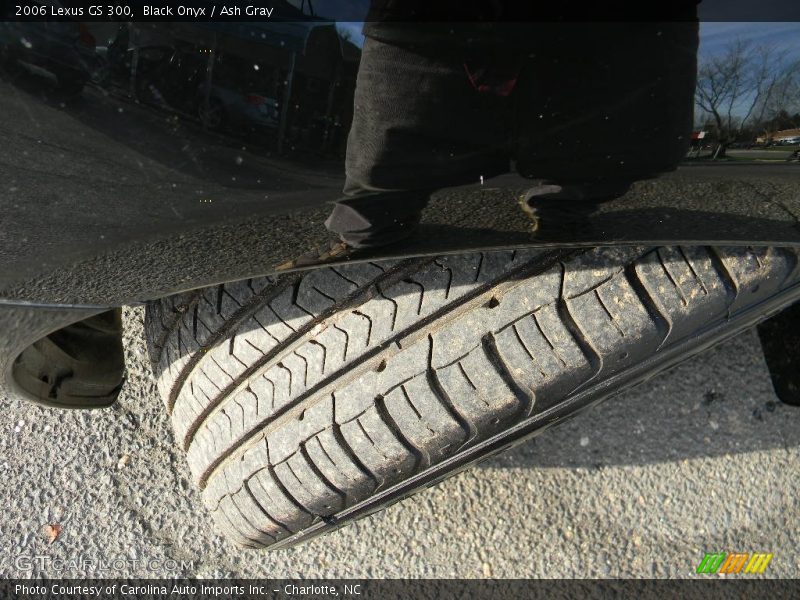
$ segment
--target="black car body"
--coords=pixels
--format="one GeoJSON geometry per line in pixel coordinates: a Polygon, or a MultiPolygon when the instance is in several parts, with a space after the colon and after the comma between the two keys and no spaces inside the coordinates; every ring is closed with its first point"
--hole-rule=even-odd
{"type": "MultiPolygon", "coordinates": [[[[186,289],[270,272],[331,239],[323,224],[343,185],[340,155],[351,116],[358,48],[346,40],[339,46],[311,37],[318,24],[279,27],[273,40],[242,50],[243,38],[253,37],[253,31],[224,36],[226,44],[258,63],[269,63],[286,80],[294,63],[293,91],[275,90],[292,104],[273,137],[255,142],[207,132],[193,120],[138,104],[122,83],[104,94],[95,88],[63,107],[61,98],[49,96],[32,77],[3,80],[6,165],[2,286],[9,324],[18,322],[20,312],[43,324],[28,330],[13,326],[5,368],[7,386],[15,386],[11,370],[19,352],[48,331],[122,303],[140,302],[186,289]],[[175,255],[176,264],[160,269],[146,267],[165,254],[175,255]],[[243,228],[249,233],[231,238],[228,233],[243,228]]],[[[530,217],[505,190],[522,189],[529,183],[519,176],[475,173],[474,181],[442,192],[433,198],[419,235],[399,245],[358,251],[347,260],[434,254],[484,248],[677,242],[788,244],[798,242],[797,169],[755,164],[735,169],[723,166],[684,166],[673,174],[640,182],[637,193],[609,202],[592,227],[573,227],[567,214],[554,226],[532,229],[530,217]],[[759,189],[732,203],[730,189],[759,189]]],[[[200,51],[210,47],[212,27],[161,26],[162,34],[200,51]]],[[[54,61],[70,55],[60,45],[45,52],[54,61]]],[[[189,96],[194,96],[198,85],[196,69],[191,71],[189,96]]],[[[45,25],[26,23],[25,28],[43,30],[45,25]]]]}
{"type": "MultiPolygon", "coordinates": [[[[69,21],[57,21],[38,23],[32,23],[24,21],[1,21],[0,26],[0,51],[6,61],[18,62],[41,69],[53,77],[61,89],[69,93],[78,93],[90,79],[98,66],[96,51],[96,39],[84,23],[69,21]]],[[[51,6],[60,6],[59,2],[45,2],[33,5],[48,11],[51,6]]]]}

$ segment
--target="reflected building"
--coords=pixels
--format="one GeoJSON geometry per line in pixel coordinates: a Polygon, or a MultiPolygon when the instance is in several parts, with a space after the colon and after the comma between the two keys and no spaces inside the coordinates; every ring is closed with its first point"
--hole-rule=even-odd
{"type": "Polygon", "coordinates": [[[120,30],[116,45],[127,46],[122,65],[116,68],[118,83],[125,78],[130,94],[143,102],[156,104],[200,119],[205,128],[240,134],[247,134],[260,145],[282,154],[316,157],[343,157],[347,133],[352,119],[352,101],[361,48],[340,36],[333,21],[306,20],[289,22],[251,23],[133,23],[120,30]]]}

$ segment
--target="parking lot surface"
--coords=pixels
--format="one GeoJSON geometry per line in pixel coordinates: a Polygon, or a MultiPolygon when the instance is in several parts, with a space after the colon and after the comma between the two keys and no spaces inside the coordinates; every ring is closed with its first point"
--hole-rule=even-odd
{"type": "Polygon", "coordinates": [[[142,308],[125,309],[128,382],[116,407],[96,412],[61,412],[6,398],[0,420],[0,540],[0,576],[89,576],[394,577],[692,577],[705,552],[773,552],[765,577],[800,576],[800,476],[800,409],[779,404],[773,392],[756,334],[751,330],[581,415],[566,424],[365,520],[296,548],[275,552],[241,551],[220,538],[191,483],[182,453],[174,447],[169,423],[152,379],[142,335],[142,308]]]}

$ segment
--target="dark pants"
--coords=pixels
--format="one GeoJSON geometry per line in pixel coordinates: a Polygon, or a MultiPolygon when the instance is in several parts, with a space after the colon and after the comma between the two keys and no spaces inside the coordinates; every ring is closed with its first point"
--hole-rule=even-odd
{"type": "Polygon", "coordinates": [[[698,34],[697,23],[531,24],[529,42],[499,51],[481,47],[428,48],[389,44],[367,37],[363,50],[356,88],[354,119],[348,140],[344,194],[327,223],[329,228],[360,246],[395,242],[412,229],[432,190],[476,182],[510,171],[513,162],[521,176],[584,189],[626,188],[631,182],[674,169],[687,152],[692,124],[698,34]],[[506,78],[508,85],[480,86],[475,75],[491,82],[506,78]]]}

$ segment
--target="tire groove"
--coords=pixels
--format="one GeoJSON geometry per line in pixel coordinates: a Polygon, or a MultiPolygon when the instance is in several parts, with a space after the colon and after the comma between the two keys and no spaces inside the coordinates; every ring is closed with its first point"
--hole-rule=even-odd
{"type": "Polygon", "coordinates": [[[271,478],[282,494],[286,497],[290,504],[294,505],[296,509],[309,516],[313,517],[317,516],[298,501],[289,491],[284,483],[277,474],[273,465],[268,465],[268,472],[271,478]]]}
{"type": "Polygon", "coordinates": [[[477,283],[480,277],[484,261],[485,255],[482,251],[479,255],[479,262],[477,267],[476,270],[474,281],[475,282],[477,283]]]}
{"type": "Polygon", "coordinates": [[[303,355],[296,351],[295,350],[292,354],[299,357],[303,361],[304,365],[303,382],[303,386],[307,388],[308,382],[308,375],[309,367],[308,360],[303,355]]]}
{"type": "MultiPolygon", "coordinates": [[[[251,486],[251,481],[261,489],[266,497],[270,498],[271,496],[263,485],[260,480],[256,478],[257,475],[266,471],[268,476],[272,477],[269,472],[269,466],[265,466],[258,470],[250,476],[245,479],[243,486],[247,488],[250,493],[254,495],[251,486]]],[[[270,516],[273,520],[285,529],[291,534],[295,534],[299,530],[280,520],[275,517],[265,509],[264,512],[270,516]]],[[[264,507],[259,503],[260,506],[264,507]]]]}
{"type": "Polygon", "coordinates": [[[195,339],[197,338],[198,320],[198,316],[199,306],[195,306],[193,313],[192,324],[192,334],[195,339]]]}
{"type": "Polygon", "coordinates": [[[270,512],[260,503],[251,490],[248,478],[243,484],[239,491],[244,491],[255,505],[263,514],[266,518],[285,531],[289,534],[293,533],[291,529],[285,524],[280,521],[270,514],[270,512]]]}
{"type": "Polygon", "coordinates": [[[362,286],[357,282],[345,276],[342,272],[338,270],[334,267],[330,267],[330,271],[342,278],[344,280],[353,285],[357,287],[357,288],[362,286]]]}
{"type": "Polygon", "coordinates": [[[221,315],[222,311],[223,296],[225,292],[224,284],[219,284],[217,291],[216,302],[216,314],[221,315]]]}
{"type": "Polygon", "coordinates": [[[268,466],[265,466],[260,468],[253,472],[249,475],[242,481],[241,485],[234,490],[230,490],[230,488],[218,498],[214,506],[209,508],[209,510],[213,511],[217,509],[224,498],[228,497],[241,491],[244,486],[248,484],[252,480],[260,473],[266,470],[268,466]]]}
{"type": "MultiPolygon", "coordinates": [[[[299,485],[301,489],[306,489],[307,487],[299,477],[292,466],[291,459],[300,452],[299,450],[286,459],[280,463],[284,465],[294,479],[299,485]]],[[[296,501],[306,508],[307,512],[315,516],[321,516],[312,510],[307,506],[301,503],[299,499],[296,495],[294,497],[296,501]]],[[[283,483],[286,485],[286,482],[283,483]]],[[[288,490],[288,484],[287,487],[288,490]]]]}
{"type": "Polygon", "coordinates": [[[594,294],[604,312],[607,316],[613,326],[623,339],[627,336],[619,325],[617,321],[613,315],[608,308],[606,304],[601,297],[597,288],[594,289],[594,294]]]}
{"type": "MultiPolygon", "coordinates": [[[[562,366],[566,367],[567,363],[552,341],[544,330],[537,316],[537,310],[530,314],[536,328],[544,340],[550,348],[554,356],[561,362],[562,366]]],[[[557,309],[558,299],[554,303],[557,309]]]]}
{"type": "Polygon", "coordinates": [[[425,372],[431,388],[438,401],[443,405],[465,433],[465,438],[460,445],[459,449],[469,445],[478,435],[477,427],[458,409],[441,383],[437,373],[434,369],[430,369],[425,372]]]}
{"type": "Polygon", "coordinates": [[[383,291],[380,286],[375,286],[380,296],[389,301],[393,305],[393,309],[392,324],[389,331],[394,331],[396,327],[397,316],[399,308],[395,300],[385,295],[383,291]]]}
{"type": "Polygon", "coordinates": [[[697,272],[692,262],[686,254],[683,246],[678,246],[678,250],[683,258],[687,266],[691,272],[693,277],[701,288],[706,296],[709,296],[709,291],[706,286],[705,283],[697,272]]]}
{"type": "Polygon", "coordinates": [[[160,365],[163,355],[163,351],[168,339],[174,332],[193,305],[196,304],[202,294],[202,289],[198,289],[191,293],[184,303],[176,304],[174,301],[182,296],[172,296],[170,302],[169,319],[169,323],[165,323],[163,317],[165,313],[163,303],[159,303],[160,309],[159,321],[161,325],[162,331],[153,342],[154,348],[157,348],[156,356],[151,357],[151,361],[154,365],[160,365]]]}
{"type": "Polygon", "coordinates": [[[277,537],[265,531],[251,520],[248,517],[244,509],[239,504],[236,498],[242,490],[240,489],[238,493],[229,496],[231,503],[238,513],[243,521],[262,534],[273,540],[273,543],[278,541],[277,537]]]}
{"type": "Polygon", "coordinates": [[[670,319],[662,313],[655,301],[639,277],[636,271],[637,261],[625,268],[624,273],[627,281],[647,313],[661,338],[657,350],[665,345],[673,329],[673,325],[670,319]]]}
{"type": "MultiPolygon", "coordinates": [[[[313,313],[308,310],[299,302],[299,298],[300,288],[304,279],[300,276],[295,282],[292,292],[292,297],[290,303],[291,305],[295,306],[304,312],[313,319],[317,318],[313,313]]],[[[283,323],[291,328],[291,326],[275,311],[275,314],[280,318],[283,323]]]]}
{"type": "Polygon", "coordinates": [[[382,478],[379,479],[376,474],[371,471],[363,462],[354,451],[349,443],[345,438],[341,430],[341,426],[336,419],[336,401],[335,394],[331,394],[332,403],[333,409],[331,431],[334,440],[340,447],[343,452],[360,471],[374,482],[376,488],[383,484],[382,478]]]}
{"type": "MultiPolygon", "coordinates": [[[[248,541],[250,543],[241,544],[247,547],[254,548],[258,548],[262,546],[258,541],[253,539],[248,535],[240,530],[234,523],[228,515],[221,501],[218,506],[214,511],[215,516],[217,519],[221,519],[225,521],[228,528],[236,533],[241,538],[248,541]]],[[[232,499],[227,498],[232,504],[232,499]]],[[[240,543],[242,541],[236,540],[240,543]]]]}
{"type": "Polygon", "coordinates": [[[359,417],[357,417],[353,420],[359,428],[362,433],[368,441],[375,449],[384,459],[388,460],[388,458],[378,447],[375,441],[370,435],[364,426],[359,417]]]}
{"type": "MultiPolygon", "coordinates": [[[[561,296],[556,303],[556,308],[560,318],[565,327],[586,358],[593,372],[591,376],[584,381],[580,383],[576,390],[586,387],[599,376],[603,369],[603,358],[592,345],[573,317],[569,309],[567,301],[561,296]]],[[[575,393],[574,389],[569,393],[575,393]]]]}
{"type": "Polygon", "coordinates": [[[707,247],[713,268],[719,277],[726,291],[726,302],[728,309],[727,315],[730,319],[730,308],[736,301],[740,294],[740,286],[733,275],[725,264],[716,247],[707,247]]]}
{"type": "Polygon", "coordinates": [[[357,315],[366,319],[368,322],[367,339],[366,337],[365,347],[369,347],[371,339],[371,335],[373,326],[373,321],[369,316],[362,312],[357,310],[352,310],[353,314],[357,315]]]}
{"type": "Polygon", "coordinates": [[[516,379],[513,374],[505,363],[498,348],[494,334],[490,333],[485,335],[481,338],[481,343],[484,353],[492,366],[520,403],[520,411],[528,417],[532,412],[535,404],[535,397],[532,391],[525,389],[516,379]]]}
{"type": "MultiPolygon", "coordinates": [[[[524,276],[526,277],[540,274],[566,258],[575,254],[575,250],[558,250],[539,255],[531,260],[507,272],[498,280],[488,281],[451,303],[444,305],[426,317],[417,321],[406,329],[385,341],[382,345],[365,352],[358,361],[334,372],[301,394],[290,403],[279,409],[273,414],[255,424],[244,437],[236,441],[221,455],[214,460],[198,477],[198,484],[202,490],[214,472],[264,430],[273,427],[293,411],[296,411],[299,405],[325,388],[345,374],[355,377],[358,373],[357,367],[363,365],[379,354],[392,347],[395,340],[401,336],[405,336],[424,328],[436,321],[453,313],[453,308],[467,305],[493,289],[500,282],[524,276]]],[[[239,381],[243,381],[247,378],[243,375],[239,381]]],[[[470,385],[475,386],[470,380],[470,385]]],[[[228,395],[226,390],[223,394],[228,395]]]]}
{"type": "Polygon", "coordinates": [[[341,500],[343,505],[346,504],[347,497],[346,493],[335,484],[324,474],[313,460],[306,447],[308,440],[300,444],[300,450],[301,454],[308,464],[311,470],[323,483],[327,487],[333,491],[341,500]]]}
{"type": "Polygon", "coordinates": [[[402,446],[414,457],[415,463],[413,469],[414,472],[431,465],[430,455],[426,451],[415,444],[404,434],[394,418],[390,413],[386,405],[385,399],[381,394],[375,397],[375,406],[379,417],[402,446]]]}
{"type": "Polygon", "coordinates": [[[527,345],[520,334],[518,329],[516,323],[511,323],[510,328],[514,333],[517,342],[527,355],[532,364],[534,364],[536,369],[537,369],[544,380],[548,379],[548,375],[544,371],[541,366],[540,362],[536,359],[534,357],[527,345]]]}
{"type": "Polygon", "coordinates": [[[460,358],[456,363],[462,375],[465,379],[470,387],[475,391],[477,391],[477,387],[471,379],[465,369],[462,363],[460,358]]]}
{"type": "MultiPolygon", "coordinates": [[[[368,293],[371,286],[376,284],[377,279],[386,279],[405,272],[401,268],[414,269],[422,267],[427,261],[406,261],[397,265],[398,271],[387,270],[369,285],[364,288],[346,296],[338,305],[334,305],[321,312],[319,316],[296,330],[290,327],[295,332],[282,341],[276,338],[259,322],[262,329],[276,341],[276,345],[266,352],[262,352],[262,356],[255,361],[241,374],[221,390],[219,395],[209,402],[187,430],[186,447],[190,445],[197,432],[212,415],[219,410],[227,397],[234,393],[239,386],[258,372],[263,366],[268,364],[298,340],[312,331],[317,324],[368,293]]],[[[264,306],[270,309],[277,319],[283,321],[268,304],[255,307],[254,314],[264,306]]],[[[325,352],[324,360],[327,357],[327,350],[322,344],[312,341],[322,347],[325,352]]],[[[284,291],[286,286],[273,295],[272,299],[284,291]]],[[[209,340],[208,346],[213,345],[216,341],[209,340]]],[[[246,315],[240,320],[244,321],[250,315],[246,315]]],[[[187,371],[184,381],[190,375],[187,371]]],[[[195,367],[200,359],[194,363],[195,367]]],[[[323,374],[325,361],[323,360],[323,374]]]]}
{"type": "Polygon", "coordinates": [[[319,346],[322,350],[323,354],[322,361],[321,372],[324,376],[326,363],[327,353],[327,348],[322,344],[316,340],[312,339],[308,341],[312,345],[319,346]]]}
{"type": "Polygon", "coordinates": [[[424,298],[425,292],[425,287],[420,283],[409,278],[402,281],[407,284],[419,287],[420,290],[419,295],[419,299],[416,312],[417,315],[421,315],[424,298]]]}
{"type": "Polygon", "coordinates": [[[343,347],[343,353],[342,362],[346,362],[347,358],[347,354],[349,346],[349,340],[350,336],[348,332],[344,329],[338,326],[335,323],[331,326],[338,331],[344,334],[345,340],[343,347]]]}
{"type": "Polygon", "coordinates": [[[447,271],[448,275],[448,279],[447,284],[445,290],[445,301],[449,298],[451,290],[453,277],[453,272],[451,268],[441,263],[438,259],[434,259],[434,263],[440,267],[443,270],[447,271]]]}
{"type": "Polygon", "coordinates": [[[275,287],[267,287],[250,299],[226,321],[221,328],[214,332],[203,345],[198,344],[198,349],[181,369],[180,373],[174,379],[167,402],[168,412],[171,414],[178,396],[186,380],[197,365],[206,354],[203,350],[213,346],[225,337],[227,333],[240,325],[245,320],[261,308],[264,300],[268,298],[272,299],[284,291],[285,287],[276,282],[275,287]]]}
{"type": "Polygon", "coordinates": [[[661,247],[655,251],[663,270],[669,280],[675,288],[684,306],[688,306],[688,301],[681,287],[668,268],[663,258],[662,251],[661,247]]]}

